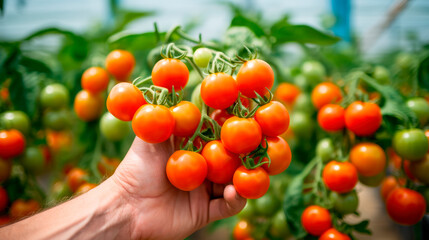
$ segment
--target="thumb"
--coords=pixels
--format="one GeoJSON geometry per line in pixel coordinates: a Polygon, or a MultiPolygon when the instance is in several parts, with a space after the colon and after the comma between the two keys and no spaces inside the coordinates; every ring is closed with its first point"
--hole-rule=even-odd
{"type": "Polygon", "coordinates": [[[233,185],[227,185],[224,190],[223,198],[214,199],[210,201],[209,208],[209,222],[214,221],[229,217],[234,215],[240,212],[244,207],[246,203],[246,199],[240,196],[237,192],[233,185]]]}

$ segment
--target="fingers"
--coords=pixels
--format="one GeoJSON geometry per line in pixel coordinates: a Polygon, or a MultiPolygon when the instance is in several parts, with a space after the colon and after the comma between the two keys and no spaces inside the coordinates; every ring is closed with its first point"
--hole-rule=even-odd
{"type": "Polygon", "coordinates": [[[240,212],[244,207],[246,203],[246,199],[240,196],[236,191],[233,185],[229,185],[225,187],[223,194],[225,198],[220,198],[211,200],[209,206],[209,222],[229,217],[234,215],[240,212]]]}

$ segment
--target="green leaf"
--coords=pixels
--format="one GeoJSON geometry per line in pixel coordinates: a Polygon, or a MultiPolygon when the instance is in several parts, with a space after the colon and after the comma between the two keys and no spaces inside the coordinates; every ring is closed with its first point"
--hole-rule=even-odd
{"type": "Polygon", "coordinates": [[[273,23],[273,24],[270,29],[270,32],[271,34],[277,31],[283,27],[288,26],[290,26],[289,20],[290,18],[290,16],[286,14],[287,15],[283,15],[280,19],[273,23]]]}
{"type": "Polygon", "coordinates": [[[150,11],[136,11],[126,10],[120,9],[122,10],[117,10],[116,14],[117,20],[114,28],[112,32],[115,33],[121,31],[131,22],[141,18],[150,16],[154,15],[154,12],[150,11]]]}
{"type": "Polygon", "coordinates": [[[250,19],[240,15],[236,16],[232,19],[230,26],[243,26],[248,28],[258,37],[260,37],[266,35],[265,31],[264,31],[263,27],[256,22],[250,19]]]}
{"type": "Polygon", "coordinates": [[[306,44],[329,45],[336,43],[341,40],[340,38],[320,31],[306,25],[288,25],[286,24],[282,26],[277,28],[272,32],[272,36],[276,38],[276,44],[281,44],[289,42],[296,42],[306,44]]]}
{"type": "Polygon", "coordinates": [[[419,63],[418,67],[417,74],[419,86],[422,88],[424,88],[427,90],[429,90],[429,54],[419,63]]]}
{"type": "Polygon", "coordinates": [[[27,71],[30,72],[34,72],[32,71],[48,74],[46,75],[51,75],[52,73],[51,69],[43,62],[39,60],[28,57],[23,56],[21,59],[20,64],[26,67],[27,71]]]}
{"type": "Polygon", "coordinates": [[[28,41],[33,39],[39,37],[47,35],[56,34],[63,35],[70,38],[79,39],[83,39],[83,37],[76,34],[70,31],[65,30],[57,28],[51,27],[49,28],[44,28],[32,33],[23,39],[21,40],[24,41],[28,41]]]}
{"type": "Polygon", "coordinates": [[[140,50],[148,50],[154,48],[158,45],[158,39],[161,40],[165,37],[165,33],[160,33],[159,39],[155,32],[149,32],[137,34],[132,34],[124,32],[121,32],[111,36],[107,41],[110,49],[127,49],[131,51],[140,50]]]}
{"type": "Polygon", "coordinates": [[[38,94],[40,90],[39,83],[43,77],[36,73],[26,74],[28,73],[21,73],[15,70],[10,76],[12,81],[9,88],[10,94],[10,98],[12,102],[15,109],[20,110],[28,114],[31,120],[36,113],[36,111],[38,94]]]}
{"type": "Polygon", "coordinates": [[[0,13],[3,17],[4,9],[4,0],[0,0],[0,13]]]}

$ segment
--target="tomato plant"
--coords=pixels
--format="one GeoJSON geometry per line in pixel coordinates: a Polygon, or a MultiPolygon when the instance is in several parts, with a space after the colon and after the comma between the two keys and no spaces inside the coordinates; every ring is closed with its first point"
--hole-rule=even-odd
{"type": "Polygon", "coordinates": [[[219,109],[225,109],[232,105],[236,101],[238,97],[238,87],[236,82],[233,77],[225,73],[215,73],[207,76],[203,81],[201,85],[201,97],[205,104],[212,108],[219,109]]]}
{"type": "Polygon", "coordinates": [[[43,123],[46,128],[51,129],[55,131],[58,131],[66,129],[71,125],[71,115],[67,108],[62,108],[58,110],[49,110],[45,111],[43,118],[43,123]]]}
{"type": "Polygon", "coordinates": [[[131,121],[135,113],[142,105],[146,104],[146,102],[141,91],[135,86],[129,83],[119,83],[113,87],[108,96],[106,104],[107,108],[112,115],[119,119],[123,121],[131,121]]]}
{"type": "Polygon", "coordinates": [[[256,112],[254,117],[257,122],[261,128],[263,134],[267,136],[274,137],[280,135],[285,132],[288,128],[290,119],[289,114],[286,108],[279,102],[275,101],[271,101],[271,102],[259,108],[256,112]]]}
{"type": "Polygon", "coordinates": [[[277,88],[275,92],[275,98],[288,106],[293,106],[294,103],[298,96],[300,95],[301,91],[298,87],[293,84],[287,83],[280,83],[277,88]]]}
{"type": "Polygon", "coordinates": [[[317,83],[323,80],[326,75],[326,72],[324,67],[320,62],[314,61],[307,61],[302,64],[301,71],[305,78],[306,78],[313,83],[317,83]]]}
{"type": "Polygon", "coordinates": [[[233,176],[233,184],[237,191],[242,197],[250,199],[256,199],[262,197],[268,190],[270,183],[270,179],[267,173],[262,167],[258,167],[254,169],[248,169],[244,166],[240,166],[235,172],[233,176]]]}
{"type": "Polygon", "coordinates": [[[359,203],[358,196],[355,190],[344,194],[340,194],[335,192],[331,192],[331,198],[334,203],[334,210],[343,215],[350,214],[356,212],[359,203]]]}
{"type": "Polygon", "coordinates": [[[386,164],[386,158],[385,153],[382,148],[378,145],[374,143],[368,142],[363,142],[365,143],[360,143],[356,145],[351,149],[349,157],[350,162],[355,166],[357,170],[360,175],[368,177],[377,175],[383,171],[384,171],[386,164]]]}
{"type": "Polygon", "coordinates": [[[41,91],[40,96],[40,101],[42,106],[46,108],[52,108],[57,109],[65,106],[69,104],[69,93],[66,87],[63,85],[56,83],[48,85],[41,91]]]}
{"type": "Polygon", "coordinates": [[[35,146],[31,146],[26,148],[23,155],[21,160],[22,164],[27,171],[35,173],[39,173],[43,171],[44,169],[45,163],[45,159],[41,149],[39,147],[35,146]]]}
{"type": "Polygon", "coordinates": [[[29,200],[17,199],[12,204],[9,211],[9,215],[12,219],[17,220],[33,214],[40,210],[40,204],[36,201],[32,199],[29,200]]]}
{"type": "Polygon", "coordinates": [[[23,151],[25,147],[26,143],[25,139],[21,132],[17,130],[13,129],[9,130],[0,130],[0,158],[12,158],[17,156],[21,154],[23,151]]]}
{"type": "Polygon", "coordinates": [[[321,139],[317,144],[316,149],[316,155],[321,158],[322,161],[326,163],[327,162],[334,159],[335,154],[335,150],[334,145],[331,139],[329,138],[323,138],[325,139],[321,139]]]}
{"type": "Polygon", "coordinates": [[[426,211],[426,202],[423,196],[419,193],[413,190],[404,188],[396,188],[389,194],[386,200],[386,205],[387,211],[390,217],[396,222],[403,225],[413,225],[420,221],[423,217],[426,211]]]}
{"type": "Polygon", "coordinates": [[[351,131],[358,136],[371,136],[377,131],[381,124],[382,120],[382,116],[380,107],[376,103],[367,102],[355,101],[346,108],[345,115],[345,119],[346,127],[351,131]]]}
{"type": "Polygon", "coordinates": [[[79,168],[72,168],[67,174],[67,182],[70,189],[74,192],[84,183],[87,182],[88,173],[84,170],[79,168]]]}
{"type": "Polygon", "coordinates": [[[232,152],[237,154],[246,153],[253,151],[261,143],[262,137],[262,132],[260,127],[256,120],[249,118],[245,119],[234,116],[230,118],[226,121],[222,127],[221,132],[221,139],[226,149],[232,152]]]}
{"type": "Polygon", "coordinates": [[[12,160],[10,159],[4,159],[0,158],[0,183],[4,182],[6,180],[10,177],[12,169],[12,160]]]}
{"type": "Polygon", "coordinates": [[[403,158],[412,161],[421,160],[429,150],[428,139],[425,134],[421,129],[410,129],[408,130],[404,130],[396,132],[393,139],[393,146],[397,154],[403,158]]]}
{"type": "Polygon", "coordinates": [[[333,104],[338,104],[342,99],[342,94],[340,88],[336,85],[332,83],[328,82],[325,82],[318,84],[313,90],[311,94],[311,99],[314,106],[318,109],[322,108],[324,105],[332,103],[333,104]]]}
{"type": "Polygon", "coordinates": [[[82,76],[81,81],[82,88],[90,92],[95,94],[103,91],[106,90],[109,83],[109,76],[107,71],[100,67],[92,67],[85,70],[85,71],[82,76]]]}
{"type": "Polygon", "coordinates": [[[29,132],[30,128],[30,120],[28,116],[28,115],[21,111],[8,111],[1,114],[1,120],[3,124],[6,129],[16,129],[21,132],[21,133],[26,134],[29,132]]]}
{"type": "Polygon", "coordinates": [[[304,211],[301,216],[301,222],[305,230],[312,235],[316,236],[320,236],[321,235],[327,230],[332,227],[332,220],[330,214],[328,210],[322,207],[316,205],[312,205],[312,206],[307,207],[304,211]]]}
{"type": "Polygon", "coordinates": [[[129,133],[130,129],[129,123],[122,121],[118,119],[110,113],[106,112],[101,118],[100,123],[100,131],[103,135],[107,139],[111,141],[118,141],[124,138],[129,133]]]}
{"type": "Polygon", "coordinates": [[[201,113],[199,109],[192,103],[187,101],[183,101],[176,105],[170,108],[170,110],[175,120],[175,123],[173,133],[176,136],[182,136],[180,137],[190,136],[194,133],[198,126],[200,122],[201,117],[201,113]]]}
{"type": "Polygon", "coordinates": [[[322,234],[319,238],[319,240],[351,240],[351,238],[347,235],[343,233],[340,232],[334,228],[330,228],[322,234]]]}
{"type": "Polygon", "coordinates": [[[345,193],[350,191],[354,188],[358,181],[358,177],[356,167],[352,164],[348,162],[343,162],[331,161],[324,167],[322,175],[324,182],[329,189],[335,192],[341,193],[345,193]]]}
{"type": "Polygon", "coordinates": [[[233,115],[229,113],[224,109],[216,109],[210,114],[210,118],[211,118],[217,122],[222,127],[226,120],[233,116],[233,115]]]}
{"type": "Polygon", "coordinates": [[[86,121],[92,121],[96,119],[101,115],[103,108],[103,99],[101,95],[99,94],[93,94],[85,90],[81,90],[76,96],[74,102],[74,109],[76,114],[81,120],[86,121]]]}
{"type": "Polygon", "coordinates": [[[159,143],[165,141],[170,137],[174,130],[175,124],[175,120],[173,115],[169,109],[161,105],[146,104],[140,107],[135,114],[132,121],[132,127],[136,135],[143,140],[150,143],[159,143]]]}
{"type": "Polygon", "coordinates": [[[263,96],[270,90],[273,85],[274,81],[274,73],[272,69],[269,64],[262,60],[258,59],[254,59],[244,63],[241,67],[238,73],[236,78],[238,86],[238,90],[245,96],[251,98],[255,98],[256,96],[255,92],[261,96],[263,96]]]}
{"type": "Polygon", "coordinates": [[[106,58],[105,63],[106,68],[108,72],[112,75],[119,81],[127,81],[133,70],[135,65],[135,59],[132,53],[129,52],[125,50],[115,50],[111,52],[110,52],[106,58]]]}
{"type": "Polygon", "coordinates": [[[409,167],[409,169],[413,176],[420,182],[427,185],[428,183],[429,185],[429,177],[427,173],[428,173],[429,169],[429,154],[426,154],[425,158],[419,161],[416,161],[410,162],[409,167]]]}
{"type": "Polygon", "coordinates": [[[326,131],[338,131],[343,129],[345,125],[345,112],[343,108],[339,105],[335,104],[326,104],[319,110],[317,118],[320,127],[326,131]]]}
{"type": "Polygon", "coordinates": [[[251,235],[252,229],[251,225],[245,220],[240,220],[235,226],[233,230],[233,238],[236,240],[249,240],[253,239],[251,235]]]}
{"type": "MultiPolygon", "coordinates": [[[[291,163],[292,155],[290,148],[287,142],[283,138],[279,137],[267,137],[268,147],[267,153],[271,160],[270,165],[265,164],[261,166],[266,170],[269,175],[276,175],[281,173],[287,169],[291,163]]],[[[263,146],[266,146],[265,141],[263,141],[263,146]]],[[[266,157],[263,161],[269,161],[266,157]]]]}
{"type": "Polygon", "coordinates": [[[172,91],[173,86],[176,92],[177,91],[184,89],[188,81],[189,75],[189,71],[185,64],[179,60],[175,59],[167,58],[168,59],[163,59],[156,63],[152,71],[152,80],[154,85],[166,88],[170,91],[172,91]]]}
{"type": "Polygon", "coordinates": [[[167,162],[166,169],[167,176],[171,184],[175,186],[175,187],[184,191],[191,191],[200,186],[203,182],[207,175],[207,165],[206,161],[203,156],[197,153],[183,150],[179,150],[171,155],[167,162]]]}
{"type": "Polygon", "coordinates": [[[417,117],[419,121],[421,126],[425,126],[429,119],[429,103],[423,98],[413,98],[408,100],[407,100],[406,104],[415,114],[417,117]]]}
{"type": "Polygon", "coordinates": [[[205,68],[207,67],[209,63],[212,58],[212,53],[210,49],[206,48],[197,48],[199,49],[195,50],[193,58],[195,62],[195,63],[198,67],[205,68]]]}

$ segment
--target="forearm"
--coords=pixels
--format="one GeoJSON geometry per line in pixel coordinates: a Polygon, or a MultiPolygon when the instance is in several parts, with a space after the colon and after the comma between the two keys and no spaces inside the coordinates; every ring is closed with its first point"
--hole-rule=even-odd
{"type": "Polygon", "coordinates": [[[80,239],[84,240],[89,239],[101,239],[130,238],[130,215],[131,211],[121,192],[116,186],[110,178],[99,186],[87,193],[81,196],[31,217],[9,226],[0,229],[0,239],[80,239]]]}

